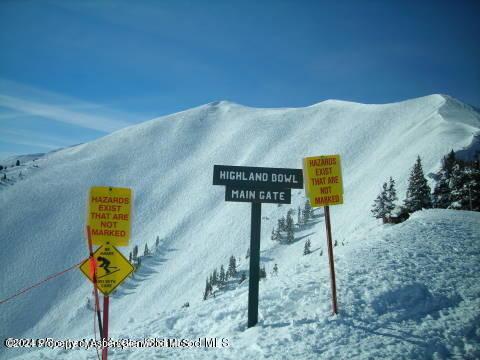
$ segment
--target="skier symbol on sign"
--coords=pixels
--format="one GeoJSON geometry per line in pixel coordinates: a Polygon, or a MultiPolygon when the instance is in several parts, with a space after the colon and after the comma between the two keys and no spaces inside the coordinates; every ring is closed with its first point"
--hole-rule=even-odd
{"type": "MultiPolygon", "coordinates": [[[[100,256],[96,259],[102,263],[98,266],[104,269],[107,273],[108,274],[112,273],[111,272],[110,269],[110,265],[111,263],[107,258],[100,256]]],[[[113,267],[111,268],[115,268],[117,267],[113,267]]]]}

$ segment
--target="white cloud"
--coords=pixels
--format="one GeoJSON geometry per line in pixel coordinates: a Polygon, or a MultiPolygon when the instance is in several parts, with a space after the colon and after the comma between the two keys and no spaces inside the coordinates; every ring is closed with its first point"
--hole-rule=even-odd
{"type": "Polygon", "coordinates": [[[21,130],[3,130],[0,134],[0,142],[42,148],[48,150],[52,150],[72,145],[73,141],[70,141],[63,137],[46,135],[37,132],[33,132],[28,130],[23,129],[21,130]]]}
{"type": "Polygon", "coordinates": [[[4,79],[0,79],[0,107],[6,108],[14,111],[20,114],[27,114],[74,125],[103,132],[109,133],[132,124],[133,115],[112,110],[100,105],[80,100],[51,92],[38,89],[4,79]]]}

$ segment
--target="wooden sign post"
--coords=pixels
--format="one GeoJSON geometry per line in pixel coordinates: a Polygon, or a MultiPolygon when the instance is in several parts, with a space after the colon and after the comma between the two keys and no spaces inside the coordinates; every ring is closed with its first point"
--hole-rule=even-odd
{"type": "Polygon", "coordinates": [[[334,205],[343,204],[343,185],[342,181],[340,155],[326,155],[328,156],[308,157],[303,159],[303,167],[306,185],[305,187],[306,193],[312,207],[324,207],[328,253],[330,272],[332,300],[332,309],[334,314],[338,314],[338,310],[333,250],[330,214],[330,205],[334,205]]]}
{"type": "MultiPolygon", "coordinates": [[[[109,302],[109,295],[134,269],[128,260],[113,246],[128,246],[131,232],[131,221],[133,197],[132,189],[126,188],[102,187],[91,187],[89,192],[87,212],[87,237],[90,257],[78,267],[82,272],[94,285],[95,302],[101,338],[108,344],[109,302]],[[98,296],[98,290],[104,294],[103,311],[103,325],[101,320],[98,296]],[[94,252],[93,245],[101,245],[94,252]]],[[[107,360],[108,354],[108,345],[102,348],[102,360],[107,360]]]]}
{"type": "Polygon", "coordinates": [[[251,226],[250,249],[249,284],[248,311],[248,327],[254,327],[258,322],[259,277],[260,269],[261,206],[261,203],[277,203],[290,204],[291,198],[291,188],[303,189],[303,175],[301,169],[270,168],[214,165],[213,185],[225,185],[225,201],[244,202],[251,202],[251,226]]]}
{"type": "Polygon", "coordinates": [[[326,228],[327,242],[329,262],[330,272],[331,283],[332,305],[332,309],[334,314],[338,314],[338,309],[336,289],[336,285],[335,272],[334,263],[333,250],[331,230],[330,213],[329,207],[328,205],[324,207],[325,219],[326,228]]]}
{"type": "Polygon", "coordinates": [[[103,309],[104,314],[103,319],[103,329],[104,327],[103,339],[107,345],[104,346],[102,350],[102,360],[107,360],[108,356],[108,338],[109,318],[109,296],[105,294],[104,298],[103,309]]]}

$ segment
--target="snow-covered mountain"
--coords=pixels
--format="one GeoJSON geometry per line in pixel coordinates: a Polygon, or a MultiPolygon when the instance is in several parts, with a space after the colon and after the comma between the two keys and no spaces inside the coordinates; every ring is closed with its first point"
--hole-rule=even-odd
{"type": "MultiPolygon", "coordinates": [[[[213,164],[301,168],[303,156],[341,153],[346,204],[331,208],[334,236],[350,255],[344,259],[354,260],[353,252],[374,252],[379,248],[388,251],[383,234],[375,241],[365,239],[380,225],[371,217],[369,209],[383,182],[391,176],[396,180],[400,197],[405,193],[408,175],[417,155],[421,155],[425,174],[438,170],[441,157],[452,149],[470,153],[479,148],[475,138],[480,129],[480,116],[474,109],[447,96],[432,95],[425,97],[386,105],[369,105],[330,100],[304,108],[274,109],[255,109],[228,102],[213,103],[123,129],[101,139],[46,155],[36,161],[37,167],[20,181],[0,190],[1,267],[0,282],[2,298],[51,274],[71,266],[87,256],[84,227],[87,190],[94,185],[130,186],[135,191],[133,236],[130,247],[121,249],[126,255],[136,243],[141,250],[147,241],[150,247],[158,236],[163,240],[159,253],[145,264],[135,280],[129,280],[111,299],[111,334],[124,335],[156,332],[156,336],[164,336],[164,332],[184,337],[234,335],[246,328],[246,285],[234,291],[239,300],[232,307],[222,298],[202,301],[205,278],[233,255],[243,259],[249,244],[250,204],[224,202],[224,189],[212,185],[213,164]],[[181,329],[176,325],[184,315],[187,320],[181,329]],[[223,311],[211,311],[217,300],[223,311]],[[192,304],[188,311],[179,309],[186,302],[192,304]]],[[[337,321],[339,327],[348,325],[329,318],[327,257],[304,260],[300,257],[302,241],[288,247],[272,243],[269,236],[278,218],[304,202],[303,190],[292,192],[292,206],[262,205],[262,261],[270,272],[274,263],[279,263],[280,273],[278,281],[260,288],[260,305],[264,327],[294,342],[302,342],[302,336],[312,339],[319,337],[317,324],[304,334],[291,334],[288,323],[283,330],[268,319],[278,311],[292,312],[292,316],[276,317],[279,321],[310,319],[304,314],[310,309],[329,332],[334,330],[329,321],[337,321]],[[270,301],[274,309],[262,308],[262,302],[278,295],[277,290],[289,305],[270,301]],[[303,265],[324,269],[319,275],[301,276],[303,265]],[[306,296],[320,297],[325,300],[317,306],[296,295],[294,288],[306,296]],[[298,274],[288,282],[289,274],[298,274]]],[[[92,287],[79,271],[73,271],[0,306],[0,337],[41,337],[76,338],[93,336],[92,315],[85,305],[92,287]]],[[[323,221],[318,210],[319,222],[297,233],[297,239],[310,237],[315,248],[324,247],[323,221]]],[[[348,304],[347,273],[350,266],[359,267],[345,260],[339,269],[340,296],[347,311],[359,301],[348,304]]],[[[280,337],[262,344],[253,342],[245,356],[255,354],[254,343],[259,349],[259,355],[281,353],[280,337]]],[[[457,238],[469,237],[478,257],[478,227],[460,224],[470,232],[457,238]]],[[[443,293],[441,289],[431,289],[417,284],[408,290],[423,298],[436,291],[443,293]]],[[[386,288],[387,279],[379,285],[387,293],[403,286],[399,280],[392,281],[392,288],[386,288]]],[[[377,306],[379,316],[388,316],[389,306],[378,299],[377,306]]],[[[316,358],[308,349],[301,352],[300,347],[291,349],[293,355],[316,358]]],[[[8,358],[19,353],[1,348],[0,356],[8,358]]],[[[475,215],[466,215],[470,224],[479,224],[479,218],[475,215]]],[[[363,284],[353,281],[353,291],[356,295],[363,284]]],[[[396,240],[395,245],[399,255],[404,242],[396,240]]],[[[441,221],[467,213],[446,214],[441,221]]],[[[411,284],[414,278],[406,276],[404,286],[411,284]]],[[[329,349],[318,348],[319,353],[329,353],[329,349]]],[[[352,332],[351,336],[361,336],[360,332],[352,332]]],[[[477,327],[473,338],[479,339],[477,327]]],[[[249,334],[262,330],[249,329],[249,334]]],[[[396,332],[391,340],[402,335],[396,332]]],[[[217,353],[222,358],[229,353],[217,353]]],[[[248,269],[244,260],[241,268],[248,269]]],[[[94,356],[91,352],[80,357],[94,356]]],[[[354,324],[359,330],[364,325],[354,324]]]]}

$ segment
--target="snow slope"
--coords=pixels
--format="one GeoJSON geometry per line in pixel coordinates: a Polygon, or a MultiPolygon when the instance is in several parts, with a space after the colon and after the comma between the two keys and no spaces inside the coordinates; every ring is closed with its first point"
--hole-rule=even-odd
{"type": "MultiPolygon", "coordinates": [[[[478,272],[480,249],[480,214],[464,211],[442,210],[431,210],[416,213],[406,222],[397,226],[384,226],[369,232],[358,233],[349,243],[335,248],[340,316],[331,316],[328,262],[325,250],[320,257],[320,252],[325,246],[323,217],[317,217],[313,227],[303,228],[296,234],[300,237],[311,232],[313,253],[302,257],[304,240],[289,246],[276,246],[262,252],[262,258],[270,269],[273,262],[280,264],[278,276],[269,275],[260,284],[259,323],[255,328],[246,329],[248,283],[244,282],[233,290],[221,292],[216,297],[184,309],[149,309],[136,318],[118,327],[110,336],[115,339],[172,338],[196,339],[204,337],[227,339],[229,346],[207,349],[111,349],[110,354],[113,359],[148,359],[157,358],[180,359],[293,359],[358,359],[445,359],[450,358],[477,359],[480,355],[480,276],[478,272]]],[[[43,359],[66,359],[81,358],[96,359],[95,350],[42,350],[43,359]]],[[[160,256],[159,252],[147,261],[152,264],[160,256]]],[[[31,353],[17,360],[31,358],[31,353]]]]}
{"type": "Polygon", "coordinates": [[[44,153],[39,153],[35,154],[15,156],[0,160],[0,164],[3,168],[0,172],[0,191],[1,191],[13,185],[18,181],[22,181],[30,172],[35,171],[38,166],[36,162],[38,159],[45,155],[44,153]],[[20,165],[16,166],[17,161],[20,161],[20,165]],[[6,175],[6,179],[2,178],[6,175]]]}
{"type": "MultiPolygon", "coordinates": [[[[128,324],[143,327],[134,320],[142,316],[151,318],[160,311],[177,311],[185,301],[208,313],[201,300],[205,277],[215,268],[226,263],[230,255],[243,256],[249,244],[250,204],[223,202],[224,189],[211,185],[213,164],[220,164],[300,168],[303,156],[338,153],[342,155],[345,196],[345,204],[332,209],[334,237],[353,246],[355,234],[375,227],[375,221],[370,217],[369,210],[382,182],[392,175],[398,183],[398,194],[405,194],[407,176],[417,155],[421,155],[426,173],[437,170],[441,157],[451,149],[457,150],[471,147],[480,126],[479,114],[448,97],[433,95],[422,98],[387,105],[368,105],[329,100],[309,107],[296,109],[255,109],[227,102],[213,103],[121,130],[101,139],[46,155],[37,161],[38,167],[20,182],[0,192],[0,204],[4,210],[0,219],[2,253],[0,282],[2,298],[48,275],[67,268],[87,256],[83,230],[86,194],[91,185],[129,186],[135,190],[135,217],[131,247],[122,249],[126,255],[135,243],[142,249],[146,241],[151,246],[158,234],[162,239],[162,255],[145,266],[141,274],[142,280],[129,283],[113,297],[111,310],[115,317],[111,324],[113,333],[118,333],[128,324]]],[[[0,337],[25,336],[90,337],[92,332],[91,316],[84,306],[91,287],[79,272],[70,273],[1,306],[0,337]]],[[[277,251],[268,237],[277,218],[286,213],[287,206],[263,205],[261,214],[269,219],[262,220],[262,251],[277,251]]],[[[231,327],[244,327],[245,314],[232,311],[237,320],[231,327]]],[[[292,208],[304,202],[302,191],[294,191],[292,208]]],[[[5,357],[14,354],[1,349],[5,357]]]]}

